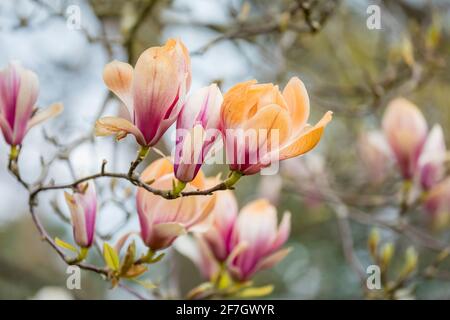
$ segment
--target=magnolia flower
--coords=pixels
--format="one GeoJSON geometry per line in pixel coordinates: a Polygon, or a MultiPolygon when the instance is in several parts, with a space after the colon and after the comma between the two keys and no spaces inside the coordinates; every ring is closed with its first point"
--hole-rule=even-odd
{"type": "Polygon", "coordinates": [[[238,171],[246,175],[256,173],[273,162],[298,156],[309,151],[317,145],[321,138],[325,127],[332,120],[332,112],[327,112],[314,127],[307,124],[310,111],[308,94],[301,80],[295,77],[288,82],[282,94],[274,84],[259,84],[254,80],[237,84],[225,94],[221,113],[222,131],[224,139],[227,157],[231,170],[238,171]]]}
{"type": "Polygon", "coordinates": [[[80,247],[87,248],[92,245],[94,238],[95,225],[97,210],[97,198],[94,182],[86,182],[88,183],[79,184],[74,194],[71,194],[65,191],[65,198],[71,213],[71,217],[73,228],[73,232],[75,241],[80,247]]]}
{"type": "MultiPolygon", "coordinates": [[[[209,197],[199,196],[182,197],[172,200],[168,200],[160,196],[151,193],[140,187],[137,193],[136,201],[141,229],[141,236],[145,244],[154,251],[166,248],[179,236],[188,232],[203,232],[207,230],[211,224],[211,213],[216,200],[215,195],[209,197]]],[[[154,180],[152,186],[161,190],[167,190],[171,188],[174,178],[172,162],[165,158],[161,158],[153,163],[145,169],[141,176],[142,181],[149,181],[154,180]]],[[[186,191],[192,191],[198,189],[203,189],[205,184],[203,174],[200,172],[194,180],[186,186],[186,191]]]]}
{"type": "Polygon", "coordinates": [[[103,74],[104,81],[108,88],[118,96],[128,109],[130,116],[131,122],[123,118],[113,117],[104,117],[96,122],[96,135],[101,136],[116,134],[117,139],[122,139],[128,134],[134,135],[138,143],[143,146],[152,146],[156,144],[164,133],[175,121],[184,102],[185,94],[190,89],[191,75],[190,59],[187,49],[180,40],[169,39],[163,47],[152,47],[143,52],[137,61],[134,69],[130,64],[114,61],[106,65],[103,74]]]}
{"type": "MultiPolygon", "coordinates": [[[[238,213],[238,205],[233,192],[229,190],[217,192],[215,205],[212,212],[213,218],[213,222],[211,227],[208,231],[201,235],[201,237],[207,244],[214,256],[218,261],[223,262],[227,259],[233,249],[232,244],[232,239],[231,237],[238,213]]],[[[211,186],[217,184],[216,179],[208,179],[207,184],[211,186]]]]}
{"type": "Polygon", "coordinates": [[[429,190],[431,188],[438,182],[444,178],[445,172],[445,163],[447,156],[444,134],[441,125],[435,125],[430,132],[425,143],[419,159],[419,177],[421,185],[425,190],[429,190]]]}
{"type": "Polygon", "coordinates": [[[44,110],[36,112],[36,104],[39,88],[39,84],[38,79],[35,73],[22,67],[17,63],[12,63],[0,72],[0,127],[6,141],[9,145],[14,146],[21,145],[24,137],[30,128],[60,113],[63,109],[62,104],[58,103],[52,105],[44,110]]]}
{"type": "Polygon", "coordinates": [[[228,268],[235,279],[241,281],[245,281],[249,279],[259,270],[270,268],[283,259],[289,252],[291,248],[279,249],[286,241],[290,232],[290,213],[285,213],[279,226],[277,228],[277,209],[264,199],[260,199],[252,202],[245,206],[241,211],[234,226],[232,235],[233,251],[229,257],[228,268]]]}
{"type": "Polygon", "coordinates": [[[380,131],[370,131],[368,132],[364,132],[360,137],[358,141],[358,152],[364,166],[372,182],[378,184],[382,182],[386,178],[393,156],[385,137],[380,131]]]}
{"type": "Polygon", "coordinates": [[[420,110],[414,104],[403,98],[397,98],[389,103],[384,115],[382,123],[384,133],[393,152],[401,173],[405,179],[411,179],[416,171],[418,164],[418,160],[427,136],[427,124],[420,110]]]}
{"type": "Polygon", "coordinates": [[[220,110],[223,99],[222,94],[216,84],[213,84],[208,87],[201,88],[187,99],[187,101],[179,115],[177,121],[176,142],[174,168],[176,178],[183,182],[188,182],[193,180],[197,174],[208,153],[220,135],[220,131],[218,130],[220,118],[220,110]]]}

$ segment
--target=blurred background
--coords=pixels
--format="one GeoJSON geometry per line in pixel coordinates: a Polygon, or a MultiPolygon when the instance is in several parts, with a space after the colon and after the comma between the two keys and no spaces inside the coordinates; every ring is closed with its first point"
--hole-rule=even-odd
{"type": "MultiPolygon", "coordinates": [[[[448,143],[450,135],[450,0],[387,0],[383,1],[329,0],[137,0],[133,1],[99,0],[2,0],[0,4],[0,69],[14,59],[38,73],[40,81],[39,107],[59,100],[66,106],[63,115],[27,134],[21,155],[20,168],[25,180],[34,181],[48,168],[47,181],[70,182],[76,177],[98,172],[102,159],[107,159],[110,170],[124,172],[135,155],[136,147],[132,137],[116,144],[112,139],[92,137],[93,124],[100,115],[120,114],[122,106],[109,93],[102,80],[103,65],[114,59],[134,63],[141,52],[151,46],[162,45],[168,37],[179,37],[191,51],[193,76],[192,90],[216,81],[224,92],[235,83],[254,78],[261,82],[273,82],[284,86],[291,76],[299,76],[305,83],[311,99],[312,122],[316,122],[326,110],[333,110],[334,118],[318,148],[304,157],[285,161],[278,176],[253,176],[240,180],[236,193],[240,206],[259,197],[266,197],[277,206],[280,215],[286,210],[292,211],[293,228],[288,244],[294,249],[286,259],[273,269],[259,274],[254,281],[258,284],[274,283],[276,289],[269,298],[308,299],[361,299],[367,297],[365,287],[366,267],[373,263],[367,248],[368,237],[373,227],[379,227],[382,243],[391,242],[396,247],[391,270],[394,277],[403,262],[405,249],[412,245],[420,255],[416,275],[400,286],[397,298],[450,299],[450,266],[444,260],[437,275],[429,276],[424,272],[449,241],[450,235],[448,226],[432,227],[422,209],[411,210],[408,225],[396,223],[401,179],[388,163],[375,167],[366,165],[361,138],[367,131],[379,127],[382,113],[389,100],[398,96],[405,96],[419,106],[430,124],[438,122],[443,126],[448,143]],[[373,5],[380,9],[380,28],[371,28],[367,21],[374,11],[373,5]]],[[[42,242],[28,212],[28,194],[7,171],[8,145],[0,138],[0,299],[16,298],[135,299],[134,291],[153,297],[179,297],[203,281],[193,264],[174,250],[169,250],[167,257],[149,272],[149,277],[161,286],[151,293],[131,282],[129,290],[113,289],[97,275],[82,271],[82,290],[66,290],[66,266],[48,245],[42,242]]],[[[98,185],[102,196],[102,212],[98,220],[99,238],[113,242],[124,232],[138,230],[132,190],[126,183],[104,180],[98,185]]],[[[40,195],[38,211],[51,235],[70,241],[72,236],[62,192],[56,191],[40,195]]],[[[169,134],[157,147],[165,153],[170,153],[172,141],[169,134]]],[[[205,173],[212,175],[227,168],[205,166],[205,173]]],[[[92,254],[89,259],[95,263],[102,263],[101,256],[92,254]]]]}

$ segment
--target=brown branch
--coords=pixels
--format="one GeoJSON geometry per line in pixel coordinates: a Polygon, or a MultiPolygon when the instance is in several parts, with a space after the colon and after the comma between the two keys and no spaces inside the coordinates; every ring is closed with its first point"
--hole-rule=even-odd
{"type": "Polygon", "coordinates": [[[196,24],[216,32],[222,33],[195,51],[191,52],[191,55],[201,55],[218,43],[226,40],[247,39],[256,36],[275,33],[281,33],[286,30],[291,30],[300,33],[307,33],[314,34],[321,30],[328,18],[330,17],[333,10],[328,9],[316,20],[312,18],[310,1],[296,0],[287,7],[274,16],[270,17],[265,17],[263,21],[259,19],[253,21],[243,22],[238,20],[227,26],[211,24],[196,24]],[[302,11],[304,13],[306,26],[300,26],[292,22],[291,17],[302,11]]]}

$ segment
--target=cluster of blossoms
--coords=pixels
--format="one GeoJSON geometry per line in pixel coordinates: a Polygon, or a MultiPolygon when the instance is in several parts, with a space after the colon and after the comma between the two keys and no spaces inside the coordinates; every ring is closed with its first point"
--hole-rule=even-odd
{"type": "MultiPolygon", "coordinates": [[[[149,48],[141,54],[134,68],[125,62],[113,61],[105,66],[103,77],[106,85],[125,105],[129,113],[127,118],[105,116],[96,122],[95,131],[98,136],[115,135],[118,140],[132,134],[141,148],[128,176],[131,181],[141,180],[156,190],[169,190],[169,199],[142,187],[137,189],[136,204],[140,224],[142,240],[149,249],[149,256],[172,245],[178,237],[189,232],[195,234],[196,247],[200,248],[201,270],[210,280],[220,270],[226,269],[232,278],[239,282],[249,280],[256,271],[270,267],[279,261],[288,253],[288,249],[280,249],[288,238],[290,227],[290,215],[286,213],[278,227],[276,209],[265,200],[257,200],[244,207],[238,216],[237,203],[231,190],[221,191],[207,195],[184,195],[192,191],[205,190],[222,183],[227,190],[242,176],[255,174],[275,162],[304,154],[316,146],[333,115],[328,111],[316,125],[307,124],[310,111],[308,94],[301,80],[293,77],[283,90],[272,84],[259,84],[254,80],[236,84],[223,97],[218,85],[212,84],[188,95],[191,84],[191,69],[189,52],[180,40],[170,39],[164,46],[149,48]],[[150,164],[137,179],[133,171],[173,124],[177,125],[174,156],[158,159],[150,164]],[[224,181],[204,177],[200,167],[216,145],[224,148],[231,175],[224,181]]],[[[37,77],[33,73],[13,64],[0,74],[0,125],[6,141],[12,148],[11,159],[17,161],[17,152],[29,128],[62,110],[61,104],[55,104],[45,111],[34,113],[33,108],[37,98],[37,77]]],[[[85,251],[94,243],[97,208],[97,197],[94,182],[90,180],[77,184],[71,193],[64,193],[70,210],[75,242],[85,251]]]]}
{"type": "Polygon", "coordinates": [[[403,179],[406,193],[414,195],[414,191],[420,191],[418,198],[423,204],[426,211],[434,218],[438,218],[438,220],[447,219],[450,211],[450,178],[448,174],[448,153],[446,149],[444,134],[441,125],[435,124],[430,131],[427,122],[418,107],[404,98],[396,98],[389,103],[383,117],[382,126],[382,131],[373,131],[366,134],[361,141],[361,154],[368,165],[375,180],[381,182],[385,178],[389,164],[394,162],[403,179]]]}

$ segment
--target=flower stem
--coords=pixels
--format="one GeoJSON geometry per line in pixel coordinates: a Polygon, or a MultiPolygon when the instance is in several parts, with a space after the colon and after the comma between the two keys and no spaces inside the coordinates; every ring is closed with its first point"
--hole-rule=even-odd
{"type": "Polygon", "coordinates": [[[128,176],[131,177],[132,177],[135,170],[140,163],[144,160],[147,155],[150,148],[149,146],[141,146],[140,150],[139,151],[135,160],[131,163],[130,168],[128,172],[128,176]]]}
{"type": "Polygon", "coordinates": [[[227,189],[231,189],[239,180],[243,175],[241,172],[237,171],[231,171],[230,175],[229,176],[224,182],[224,183],[227,188],[227,189]]]}
{"type": "Polygon", "coordinates": [[[19,154],[19,147],[18,149],[17,145],[12,145],[10,151],[9,160],[13,162],[16,162],[18,158],[19,154]]]}
{"type": "Polygon", "coordinates": [[[412,181],[410,180],[406,180],[403,182],[402,191],[402,199],[401,199],[399,215],[402,216],[404,216],[407,212],[409,208],[409,195],[412,188],[412,181]]]}
{"type": "Polygon", "coordinates": [[[71,259],[67,259],[66,261],[67,263],[73,265],[82,262],[86,258],[89,251],[89,248],[87,247],[81,247],[76,258],[71,259]]]}
{"type": "Polygon", "coordinates": [[[182,181],[178,180],[176,180],[173,185],[173,188],[171,194],[174,198],[177,198],[184,189],[186,187],[186,183],[182,181]]]}

